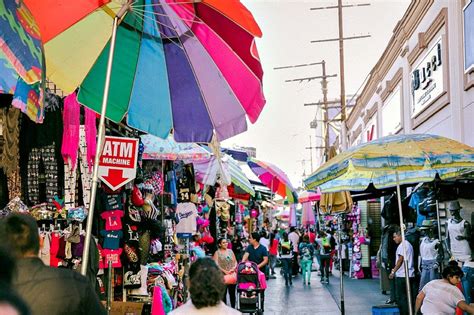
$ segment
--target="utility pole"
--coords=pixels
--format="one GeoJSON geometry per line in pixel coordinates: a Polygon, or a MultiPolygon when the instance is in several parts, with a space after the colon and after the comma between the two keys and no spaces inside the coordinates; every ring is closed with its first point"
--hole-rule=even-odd
{"type": "Polygon", "coordinates": [[[341,112],[341,140],[342,150],[347,150],[347,130],[346,121],[347,117],[346,110],[345,82],[344,61],[344,40],[349,40],[365,38],[371,37],[371,35],[367,35],[344,37],[343,30],[343,8],[352,7],[361,7],[370,6],[370,3],[347,5],[342,5],[342,0],[338,0],[338,6],[331,6],[312,8],[309,10],[315,10],[338,9],[338,38],[331,39],[315,40],[311,41],[311,43],[317,43],[335,41],[339,41],[339,54],[340,76],[340,90],[341,112]]]}
{"type": "MultiPolygon", "coordinates": [[[[323,96],[324,112],[324,146],[312,146],[310,137],[310,146],[305,149],[324,149],[323,157],[324,155],[324,161],[328,161],[329,145],[329,126],[328,113],[329,105],[327,100],[328,84],[327,78],[336,77],[338,74],[332,74],[328,75],[326,72],[326,64],[325,59],[321,61],[312,63],[287,66],[275,67],[274,70],[279,70],[293,68],[298,68],[310,66],[321,65],[322,69],[322,75],[320,76],[306,77],[294,79],[285,80],[285,82],[302,82],[307,81],[309,82],[317,79],[321,79],[321,84],[323,96]]],[[[318,137],[317,132],[317,118],[310,122],[310,128],[315,129],[316,137],[318,137]]],[[[313,169],[312,165],[311,167],[312,171],[313,169]]],[[[312,154],[311,157],[312,160],[312,154]]]]}

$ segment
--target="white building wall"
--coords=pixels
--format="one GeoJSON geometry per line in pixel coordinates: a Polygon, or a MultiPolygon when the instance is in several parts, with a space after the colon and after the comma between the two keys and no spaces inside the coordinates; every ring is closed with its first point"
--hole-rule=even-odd
{"type": "MultiPolygon", "coordinates": [[[[378,103],[375,115],[377,122],[377,134],[380,138],[384,132],[382,114],[384,105],[391,101],[391,96],[400,86],[401,100],[401,129],[397,130],[398,133],[427,133],[445,136],[465,143],[474,146],[474,87],[465,90],[465,80],[463,58],[464,50],[462,9],[468,0],[434,0],[419,22],[410,37],[402,44],[403,48],[402,52],[395,60],[385,75],[371,84],[377,84],[378,88],[372,95],[365,95],[365,105],[358,102],[357,106],[364,106],[360,112],[361,117],[356,119],[349,129],[349,134],[354,133],[361,124],[363,133],[367,126],[367,120],[364,116],[372,107],[374,103],[378,103]],[[419,114],[424,119],[412,117],[412,72],[427,55],[440,37],[442,37],[442,47],[443,65],[446,77],[444,84],[447,94],[428,106],[431,110],[422,110],[426,115],[419,114]],[[416,52],[424,35],[419,36],[421,32],[427,34],[426,38],[431,37],[416,57],[416,52]],[[445,24],[436,31],[435,25],[444,17],[446,11],[445,24]],[[409,57],[412,52],[415,58],[409,57]]],[[[400,36],[404,35],[404,25],[400,25],[401,29],[400,36]]],[[[364,143],[366,135],[362,134],[364,143]]],[[[353,138],[349,140],[354,144],[353,138]]],[[[378,70],[376,65],[374,72],[378,70]]]]}

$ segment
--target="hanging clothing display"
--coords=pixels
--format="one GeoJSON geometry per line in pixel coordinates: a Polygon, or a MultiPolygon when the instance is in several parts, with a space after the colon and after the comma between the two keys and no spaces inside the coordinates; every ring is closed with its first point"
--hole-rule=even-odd
{"type": "Polygon", "coordinates": [[[190,237],[196,230],[196,219],[198,212],[195,204],[187,202],[189,203],[179,203],[177,207],[176,212],[179,218],[179,222],[176,226],[176,232],[178,236],[185,237],[190,237]]]}
{"type": "Polygon", "coordinates": [[[428,237],[423,237],[420,243],[421,275],[420,278],[419,290],[420,292],[423,288],[429,281],[440,278],[439,270],[438,257],[438,246],[440,246],[440,241],[437,239],[431,239],[428,237]]]}
{"type": "Polygon", "coordinates": [[[449,235],[451,251],[452,256],[457,260],[463,262],[471,260],[471,250],[468,241],[464,239],[460,240],[455,239],[458,236],[464,236],[465,230],[465,219],[458,222],[451,218],[447,221],[448,223],[447,227],[449,235]]]}
{"type": "Polygon", "coordinates": [[[20,132],[19,125],[19,118],[21,113],[18,109],[14,108],[7,108],[3,109],[0,109],[0,120],[2,124],[1,128],[2,132],[3,140],[2,153],[0,156],[0,166],[4,171],[7,176],[11,175],[12,173],[16,171],[18,166],[19,160],[19,136],[20,132]]]}
{"type": "Polygon", "coordinates": [[[79,167],[74,168],[70,163],[64,163],[64,179],[65,181],[64,190],[65,205],[67,209],[75,207],[77,203],[76,197],[78,172],[80,176],[82,187],[82,196],[83,198],[82,203],[87,210],[89,208],[90,196],[90,192],[92,185],[92,167],[91,167],[87,157],[88,145],[86,139],[86,126],[81,125],[79,129],[79,151],[80,153],[78,157],[79,167]]]}
{"type": "Polygon", "coordinates": [[[40,203],[40,190],[39,186],[40,166],[40,162],[43,162],[46,185],[46,200],[50,209],[52,209],[53,198],[58,195],[58,166],[55,154],[54,144],[39,148],[33,148],[29,156],[28,169],[28,199],[31,204],[35,205],[40,203]]]}

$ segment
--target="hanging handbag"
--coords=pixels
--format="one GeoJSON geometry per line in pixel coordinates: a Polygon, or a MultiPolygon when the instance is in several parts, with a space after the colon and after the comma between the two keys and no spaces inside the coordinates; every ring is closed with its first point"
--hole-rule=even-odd
{"type": "Polygon", "coordinates": [[[353,202],[350,194],[347,190],[342,192],[330,193],[325,193],[321,194],[320,205],[320,209],[321,213],[326,214],[349,213],[352,211],[353,202]]]}
{"type": "Polygon", "coordinates": [[[237,280],[237,274],[235,271],[229,274],[225,275],[224,276],[224,283],[227,285],[231,285],[236,284],[237,280]]]}

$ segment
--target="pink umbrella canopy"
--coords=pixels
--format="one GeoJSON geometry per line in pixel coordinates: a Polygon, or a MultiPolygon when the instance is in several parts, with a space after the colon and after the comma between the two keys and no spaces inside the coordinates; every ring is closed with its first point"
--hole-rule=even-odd
{"type": "Polygon", "coordinates": [[[289,221],[289,225],[290,227],[297,226],[296,206],[295,204],[290,204],[290,210],[289,221]]]}
{"type": "Polygon", "coordinates": [[[315,193],[315,191],[304,191],[298,195],[298,202],[301,203],[306,203],[314,201],[319,201],[321,197],[321,193],[319,189],[318,187],[318,189],[315,193]]]}
{"type": "Polygon", "coordinates": [[[302,204],[302,214],[301,218],[302,222],[302,225],[306,226],[315,224],[316,218],[315,220],[315,215],[313,209],[313,208],[310,202],[306,202],[302,204]]]}

